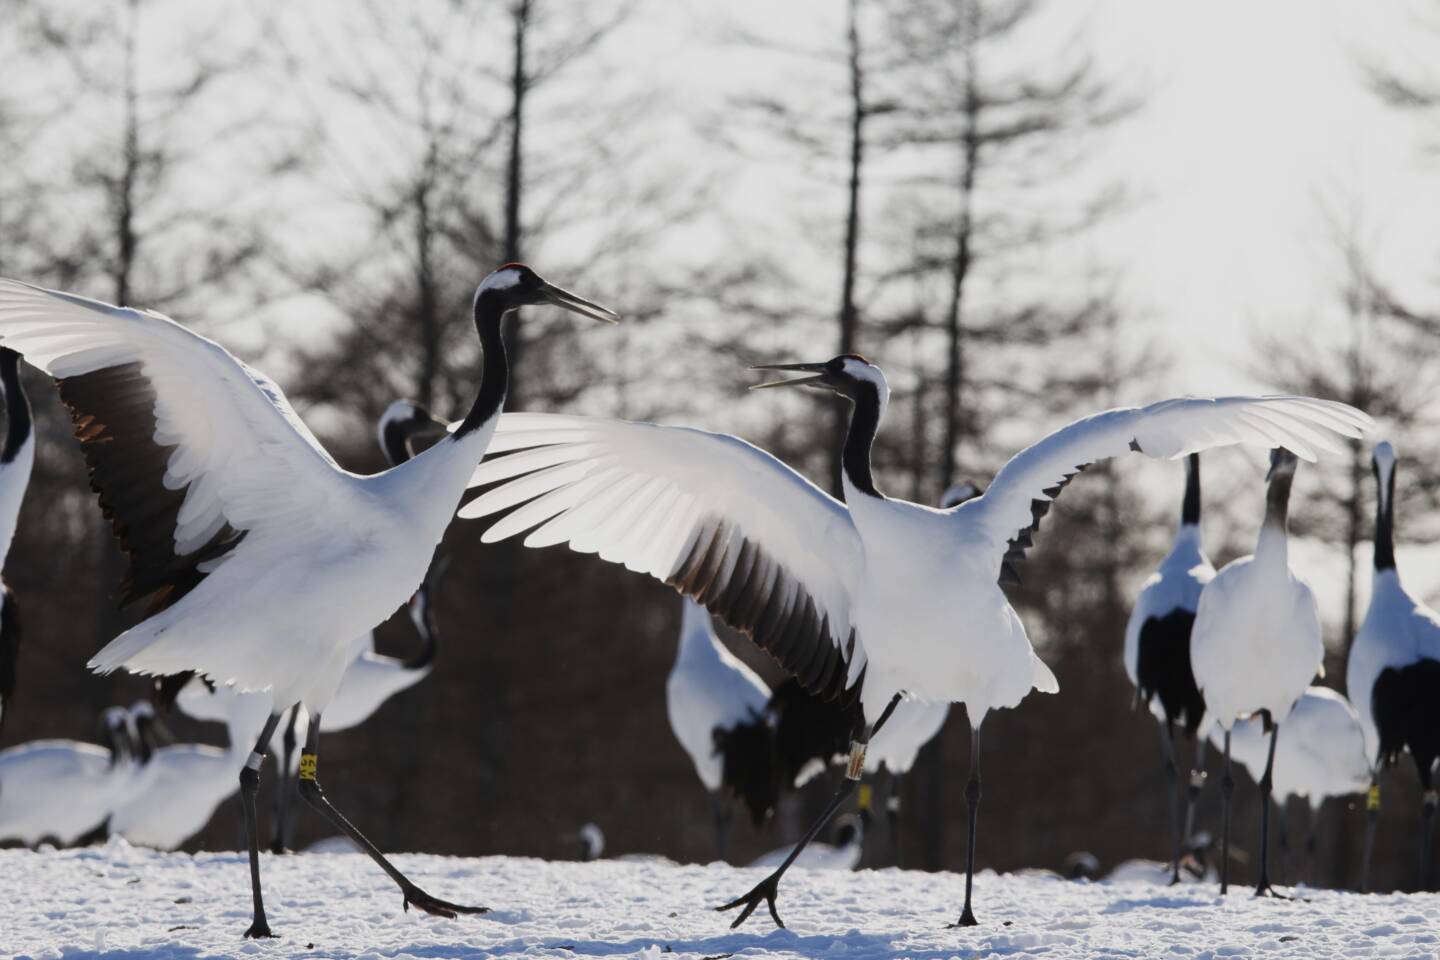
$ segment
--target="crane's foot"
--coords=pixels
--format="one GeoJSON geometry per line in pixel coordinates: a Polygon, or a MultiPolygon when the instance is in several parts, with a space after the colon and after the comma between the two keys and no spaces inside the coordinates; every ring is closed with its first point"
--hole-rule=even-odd
{"type": "Polygon", "coordinates": [[[958,928],[978,926],[978,922],[973,913],[969,904],[966,904],[958,921],[947,925],[947,929],[954,929],[958,928]]]}
{"type": "Polygon", "coordinates": [[[1263,881],[1257,887],[1255,893],[1255,897],[1260,898],[1266,898],[1289,901],[1295,901],[1300,898],[1279,893],[1267,881],[1263,881]]]}
{"type": "Polygon", "coordinates": [[[723,912],[742,906],[745,907],[729,927],[735,929],[745,922],[763,901],[767,906],[770,914],[777,927],[784,928],[785,926],[776,909],[776,898],[778,894],[779,873],[772,873],[746,894],[716,908],[717,912],[723,912]]]}
{"type": "Polygon", "coordinates": [[[277,937],[271,931],[268,924],[264,918],[256,918],[242,936],[246,939],[271,939],[277,937]]]}
{"type": "Polygon", "coordinates": [[[404,899],[404,905],[406,912],[412,906],[430,915],[454,919],[459,914],[484,914],[490,912],[490,908],[482,906],[468,906],[455,904],[432,896],[413,884],[402,888],[404,899]]]}

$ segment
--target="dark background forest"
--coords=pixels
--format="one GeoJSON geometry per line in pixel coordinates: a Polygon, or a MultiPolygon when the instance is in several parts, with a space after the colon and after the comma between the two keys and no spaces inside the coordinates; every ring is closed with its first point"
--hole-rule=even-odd
{"type": "MultiPolygon", "coordinates": [[[[372,424],[393,398],[411,397],[448,416],[463,412],[479,379],[469,293],[493,266],[513,259],[626,315],[620,328],[594,331],[532,309],[511,330],[514,384],[507,408],[658,419],[738,432],[833,488],[842,411],[804,397],[746,396],[747,364],[862,352],[884,365],[895,393],[875,456],[882,489],[931,503],[955,480],[986,482],[1013,449],[1076,415],[1183,392],[1299,390],[1350,402],[1374,414],[1400,453],[1401,568],[1414,588],[1431,586],[1440,478],[1433,400],[1440,359],[1432,247],[1413,250],[1436,206],[1375,209],[1365,181],[1318,175],[1297,189],[1305,215],[1254,207],[1254,221],[1290,215],[1309,271],[1231,316],[1197,323],[1187,290],[1168,300],[1142,281],[1148,236],[1135,226],[1166,199],[1134,179],[1137,140],[1154,136],[1165,87],[1090,29],[1129,10],[1123,2],[1061,11],[1035,0],[825,0],[767,20],[755,10],[653,0],[443,0],[304,4],[0,0],[0,274],[172,314],[273,375],[344,467],[380,470],[372,424]],[[1374,222],[1407,239],[1407,256],[1390,257],[1374,222]]],[[[440,550],[450,561],[438,590],[439,667],[360,728],[326,739],[326,786],[383,849],[578,857],[580,824],[599,823],[613,853],[648,852],[703,862],[713,854],[708,800],[666,721],[663,684],[675,651],[681,602],[668,588],[565,550],[480,545],[480,526],[455,522],[440,550]]],[[[990,718],[980,866],[1060,868],[1071,851],[1091,850],[1105,866],[1168,852],[1156,724],[1136,709],[1120,658],[1129,601],[1168,546],[1182,493],[1179,467],[1120,461],[1077,478],[1051,516],[1013,597],[1062,690],[990,718]]],[[[20,687],[0,748],[38,737],[87,737],[101,708],[149,696],[145,680],[86,673],[86,659],[139,613],[114,606],[122,560],[95,506],[66,414],[44,376],[29,370],[39,441],[35,474],[4,576],[24,605],[20,687]]],[[[1301,473],[1292,523],[1327,617],[1327,684],[1343,688],[1346,647],[1365,606],[1373,497],[1366,448],[1301,473]]],[[[1440,170],[1440,76],[1424,69],[1440,48],[1440,8],[1421,3],[1396,22],[1418,56],[1381,55],[1367,43],[1339,44],[1331,68],[1393,135],[1386,147],[1418,183],[1440,170]]],[[[903,866],[955,870],[964,863],[965,725],[955,711],[904,785],[903,866]]],[[[1206,458],[1206,541],[1216,565],[1248,551],[1261,514],[1261,457],[1229,450],[1206,458]]],[[[1375,876],[1380,889],[1413,884],[1418,793],[1408,764],[1388,773],[1375,876]]],[[[1355,884],[1363,816],[1354,799],[1327,804],[1320,824],[1319,881],[1355,884]]],[[[794,839],[814,798],[798,797],[766,831],[736,824],[734,863],[794,839]]],[[[233,848],[238,843],[238,802],[230,800],[191,849],[233,848]]],[[[1240,854],[1251,855],[1259,809],[1248,783],[1237,793],[1240,854]]],[[[417,642],[402,616],[380,631],[381,650],[403,653],[417,642]]],[[[171,716],[177,735],[222,743],[223,731],[171,716]]],[[[739,636],[729,646],[774,682],[777,669],[739,636]]],[[[1218,832],[1218,796],[1211,780],[1198,825],[1218,832]]],[[[1196,286],[1233,287],[1193,255],[1196,286]]],[[[318,819],[301,816],[297,846],[326,834],[318,819]]],[[[1266,141],[1227,145],[1264,167],[1266,141]]],[[[1235,176],[1196,156],[1197,178],[1235,176]]],[[[1246,94],[1217,85],[1215,111],[1246,94]]]]}

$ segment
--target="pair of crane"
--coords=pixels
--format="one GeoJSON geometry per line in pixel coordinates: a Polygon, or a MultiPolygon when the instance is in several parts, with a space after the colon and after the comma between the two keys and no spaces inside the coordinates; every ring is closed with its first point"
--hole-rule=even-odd
{"type": "Polygon", "coordinates": [[[403,464],[369,477],[342,471],[298,417],[277,385],[212,342],[157,313],[114,306],[13,281],[0,281],[0,342],[55,378],[113,530],[130,557],[123,598],[149,600],[151,615],[107,644],[90,662],[91,669],[161,675],[192,671],[242,690],[270,690],[274,706],[240,774],[247,828],[254,915],[246,936],[270,937],[260,881],[254,806],[261,762],[284,710],[303,703],[311,717],[299,768],[303,798],[371,856],[401,889],[404,904],[443,917],[486,910],[434,898],[404,875],[333,806],[319,784],[318,753],[322,718],[342,679],[350,643],[413,596],[463,494],[474,486],[490,488],[459,511],[464,518],[510,511],[484,532],[487,542],[529,531],[527,545],[562,543],[668,582],[770,652],[808,691],[861,706],[845,776],[827,812],[772,875],[721,909],[740,909],[736,926],[764,903],[775,921],[779,879],[863,775],[867,743],[903,699],[965,704],[972,732],[966,896],[958,924],[973,925],[972,886],[980,781],[980,730],[988,711],[1015,706],[1033,689],[1054,693],[1058,686],[1000,587],[1001,573],[1022,559],[1055,495],[1086,464],[1134,451],[1166,460],[1234,442],[1286,448],[1308,460],[1362,434],[1372,421],[1345,404],[1302,397],[1185,398],[1100,413],[1064,427],[1012,457],[983,494],[946,511],[887,497],[876,486],[870,451],[890,397],[881,368],[856,355],[762,368],[801,375],[767,384],[836,393],[853,408],[842,454],[843,504],[767,453],[734,437],[689,428],[559,415],[501,415],[509,377],[500,321],[519,307],[552,304],[596,321],[615,322],[619,315],[541,279],[527,266],[508,263],[487,276],[476,289],[472,313],[483,353],[476,401],[447,437],[403,464]]]}

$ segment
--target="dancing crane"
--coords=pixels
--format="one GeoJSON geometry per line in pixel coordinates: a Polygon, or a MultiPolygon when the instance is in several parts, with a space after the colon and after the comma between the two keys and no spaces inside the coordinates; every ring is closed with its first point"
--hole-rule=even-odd
{"type": "Polygon", "coordinates": [[[412,597],[498,421],[509,381],[500,323],[508,313],[526,305],[554,304],[597,321],[614,322],[617,314],[548,283],[523,264],[507,264],[488,275],[476,289],[472,313],[484,356],[479,389],[469,413],[452,434],[405,464],[369,477],[343,471],[299,418],[275,383],[212,342],[158,313],[115,306],[14,281],[0,281],[0,341],[54,377],[72,417],[103,510],[130,559],[121,602],[148,598],[147,617],[111,641],[88,664],[94,671],[168,675],[192,671],[243,691],[272,690],[274,708],[240,774],[249,852],[253,908],[249,937],[271,937],[261,894],[255,808],[261,763],[282,712],[300,702],[312,717],[301,760],[302,796],[363,849],[401,889],[404,905],[445,917],[483,911],[434,898],[402,874],[329,802],[318,781],[318,738],[324,713],[343,677],[352,643],[412,597]]]}
{"type": "Polygon", "coordinates": [[[971,902],[979,780],[979,730],[989,710],[1016,706],[1032,688],[1054,693],[1059,684],[1038,657],[998,581],[1003,565],[1020,561],[1053,497],[1085,464],[1133,451],[1171,459],[1205,448],[1240,442],[1270,445],[1282,440],[1306,455],[1340,448],[1333,436],[1358,436],[1370,418],[1342,404],[1296,397],[1181,399],[1105,412],[1067,426],[1011,458],[984,494],[947,511],[889,498],[880,493],[871,470],[871,447],[888,403],[890,389],[880,368],[853,354],[823,362],[761,366],[806,375],[760,386],[804,386],[838,394],[854,405],[842,454],[844,505],[766,452],[735,437],[689,428],[568,416],[524,414],[502,420],[489,459],[476,470],[472,485],[495,485],[460,509],[462,518],[511,511],[484,531],[486,542],[526,532],[529,547],[562,543],[667,581],[767,650],[812,693],[860,701],[865,722],[852,744],[846,778],[820,819],[775,872],[721,910],[740,908],[736,926],[764,903],[778,925],[775,897],[783,873],[850,793],[863,773],[866,743],[903,696],[965,704],[972,727],[966,898],[959,924],[975,924],[971,902]]]}

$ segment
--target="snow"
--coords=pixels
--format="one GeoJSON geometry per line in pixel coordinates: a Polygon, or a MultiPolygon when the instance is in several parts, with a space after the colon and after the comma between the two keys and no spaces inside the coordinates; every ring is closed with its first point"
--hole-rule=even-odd
{"type": "Polygon", "coordinates": [[[886,870],[853,873],[797,870],[788,877],[778,906],[790,929],[772,929],[761,913],[736,932],[709,907],[747,890],[763,873],[727,867],[612,861],[583,864],[500,857],[472,859],[402,854],[397,863],[433,895],[494,906],[492,915],[446,920],[401,912],[401,896],[383,874],[359,854],[268,856],[262,862],[270,923],[281,939],[257,943],[240,938],[250,919],[247,874],[241,854],[159,854],[114,840],[107,846],[73,851],[0,850],[0,956],[73,960],[101,956],[123,960],[200,960],[214,957],[433,960],[519,957],[767,958],[1016,957],[1434,957],[1440,954],[1440,895],[1362,895],[1325,891],[1306,892],[1309,902],[1257,901],[1242,890],[1221,901],[1213,885],[1088,884],[1040,874],[976,876],[978,929],[949,929],[963,894],[963,875],[886,870]]]}

